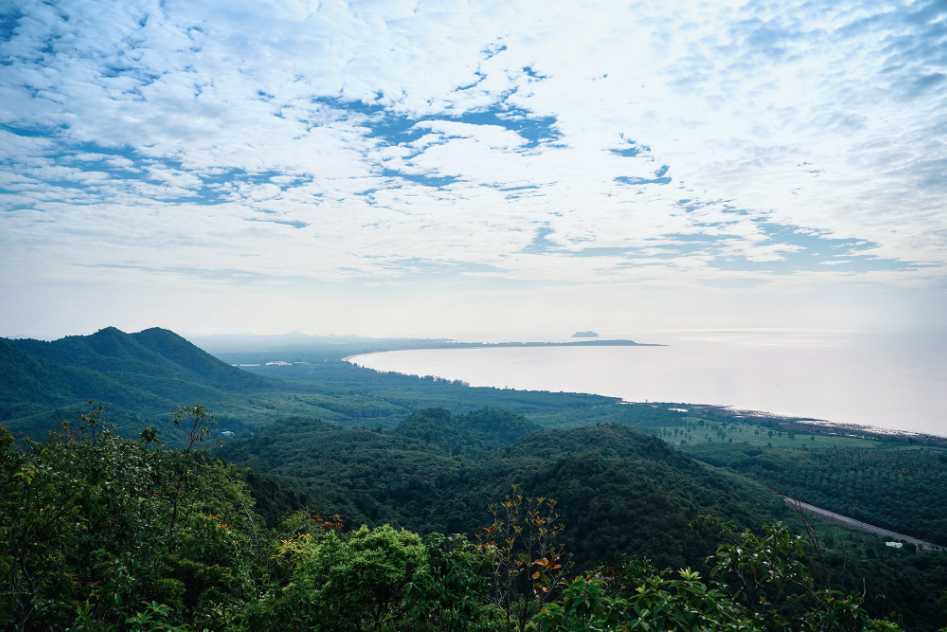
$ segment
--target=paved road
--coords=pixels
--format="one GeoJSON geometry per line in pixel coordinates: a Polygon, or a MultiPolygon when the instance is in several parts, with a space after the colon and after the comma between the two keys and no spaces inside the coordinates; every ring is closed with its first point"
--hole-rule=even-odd
{"type": "Polygon", "coordinates": [[[947,551],[947,547],[938,545],[862,522],[858,520],[829,511],[789,497],[783,497],[788,504],[795,506],[804,511],[816,514],[824,518],[844,524],[858,529],[910,543],[934,550],[947,551]]]}

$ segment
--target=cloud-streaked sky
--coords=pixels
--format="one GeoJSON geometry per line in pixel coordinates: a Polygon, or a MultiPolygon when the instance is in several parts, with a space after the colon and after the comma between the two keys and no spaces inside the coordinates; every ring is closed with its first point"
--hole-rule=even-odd
{"type": "Polygon", "coordinates": [[[934,1],[572,2],[316,2],[95,0],[42,3],[0,1],[0,334],[51,337],[114,325],[131,331],[156,324],[188,333],[287,331],[466,337],[552,337],[590,328],[617,335],[677,327],[857,327],[937,324],[947,312],[947,2],[934,1]]]}

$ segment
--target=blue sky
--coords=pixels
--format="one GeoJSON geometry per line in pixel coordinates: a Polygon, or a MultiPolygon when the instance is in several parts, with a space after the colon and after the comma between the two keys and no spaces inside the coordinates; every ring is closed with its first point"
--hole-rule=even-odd
{"type": "Polygon", "coordinates": [[[563,335],[590,328],[627,336],[668,327],[868,327],[935,324],[943,319],[947,238],[947,7],[943,1],[891,2],[359,2],[96,2],[0,2],[0,292],[0,335],[59,336],[115,325],[132,330],[157,324],[190,333],[286,331],[496,338],[563,335]]]}

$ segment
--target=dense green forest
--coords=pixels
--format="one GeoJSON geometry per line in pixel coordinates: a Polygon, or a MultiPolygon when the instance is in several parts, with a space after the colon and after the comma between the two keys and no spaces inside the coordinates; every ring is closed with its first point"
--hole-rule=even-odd
{"type": "MultiPolygon", "coordinates": [[[[697,515],[710,514],[750,527],[780,518],[801,533],[805,528],[775,493],[760,482],[696,461],[654,437],[617,424],[539,432],[524,424],[521,438],[506,437],[507,445],[490,452],[457,448],[457,443],[443,443],[445,436],[469,436],[489,432],[490,418],[507,419],[511,413],[491,409],[455,416],[442,409],[418,411],[392,430],[346,429],[316,420],[295,418],[277,422],[251,438],[228,443],[217,452],[237,464],[250,466],[273,490],[257,497],[276,498],[271,491],[282,490],[279,508],[260,507],[268,515],[279,515],[307,503],[321,513],[338,513],[370,526],[389,524],[420,532],[457,532],[470,534],[489,517],[483,508],[515,483],[527,494],[556,498],[577,570],[589,570],[597,561],[614,560],[619,554],[646,555],[661,568],[691,567],[709,573],[705,560],[716,544],[706,533],[692,531],[688,525],[697,515]],[[413,434],[414,428],[448,428],[450,433],[413,434]]],[[[810,517],[823,549],[827,572],[841,586],[866,592],[865,607],[878,617],[894,612],[911,629],[935,629],[947,623],[937,599],[947,584],[947,555],[886,547],[884,538],[852,532],[810,517]]]]}
{"type": "MultiPolygon", "coordinates": [[[[569,516],[593,511],[592,521],[608,519],[597,503],[617,501],[621,495],[599,486],[606,480],[589,480],[588,459],[645,460],[652,474],[680,469],[721,493],[739,494],[747,485],[716,481],[720,475],[655,440],[618,427],[527,433],[503,450],[505,459],[565,455],[547,472],[540,466],[528,484],[510,486],[487,505],[470,537],[381,526],[349,528],[344,517],[297,510],[270,527],[257,512],[247,473],[199,448],[212,435],[206,410],[197,405],[177,411],[171,424],[188,438],[182,449],[165,449],[156,430],[147,428],[138,440],[121,439],[101,423],[101,410],[93,410],[42,443],[23,438],[18,447],[12,435],[0,425],[0,626],[21,630],[619,630],[901,630],[893,619],[871,618],[871,607],[860,593],[835,588],[817,568],[808,542],[775,520],[754,531],[717,518],[696,516],[689,527],[692,541],[712,541],[709,557],[696,560],[706,570],[666,569],[640,556],[594,557],[594,547],[570,542],[569,516]],[[546,488],[567,494],[560,504],[544,493],[546,488]],[[586,462],[568,459],[581,452],[586,462]],[[586,469],[568,471],[577,462],[586,469]]],[[[352,433],[358,442],[366,431],[335,429],[317,422],[294,422],[304,434],[352,433]]],[[[638,506],[627,517],[634,533],[678,527],[636,521],[648,509],[638,506]]],[[[471,428],[470,435],[490,434],[485,412],[452,422],[471,428]]],[[[393,436],[395,452],[411,447],[417,439],[393,436]]],[[[432,455],[449,447],[426,441],[432,455]]],[[[339,439],[327,453],[344,453],[339,439]]],[[[712,502],[702,498],[697,504],[712,510],[712,502]]],[[[626,481],[611,481],[624,492],[626,481]]],[[[482,452],[482,464],[494,458],[482,452]]]]}
{"type": "Polygon", "coordinates": [[[511,413],[486,410],[455,417],[441,408],[413,414],[392,431],[340,428],[320,421],[295,418],[275,423],[251,438],[226,445],[219,453],[228,460],[293,485],[318,513],[337,513],[369,526],[388,524],[423,532],[471,532],[484,518],[484,507],[516,482],[528,494],[558,498],[577,560],[592,560],[619,553],[645,550],[663,567],[697,562],[712,551],[709,541],[688,529],[688,523],[701,513],[715,513],[749,526],[790,515],[777,495],[743,478],[703,465],[670,448],[666,443],[625,427],[613,425],[537,433],[523,418],[519,427],[524,435],[517,442],[504,423],[511,413]],[[433,443],[412,437],[418,427],[439,425],[475,438],[467,445],[508,444],[492,452],[466,451],[433,435],[433,443]]]}
{"type": "Polygon", "coordinates": [[[12,629],[265,629],[308,621],[302,629],[503,629],[507,620],[545,629],[774,629],[783,616],[790,629],[865,629],[859,617],[826,623],[825,590],[839,590],[870,617],[891,619],[906,629],[928,631],[947,626],[941,597],[947,585],[947,554],[887,547],[885,539],[793,514],[770,487],[821,507],[910,535],[945,544],[947,452],[938,438],[886,436],[685,404],[628,404],[595,395],[472,388],[461,382],[373,372],[342,361],[345,356],[395,345],[425,345],[431,341],[333,341],[294,347],[208,354],[170,331],[154,329],[130,335],[113,328],[52,342],[0,339],[0,417],[3,453],[0,572],[4,574],[0,621],[12,629]],[[476,539],[502,520],[487,508],[512,493],[514,503],[559,515],[546,528],[570,555],[544,599],[532,600],[525,577],[548,572],[476,539]],[[330,577],[342,559],[381,556],[382,549],[406,563],[371,621],[317,618],[343,602],[360,613],[368,602],[347,601],[326,587],[382,573],[366,561],[354,577],[330,577]],[[760,610],[732,583],[747,575],[720,546],[789,559],[786,578],[762,582],[792,601],[760,610]],[[644,603],[650,608],[710,607],[713,623],[649,622],[639,616],[644,603]],[[501,565],[531,572],[501,587],[496,574],[501,565]],[[203,413],[206,406],[218,416],[212,444],[203,413]],[[696,530],[690,527],[699,515],[723,522],[696,530]],[[90,415],[79,403],[90,398],[106,406],[90,415]],[[63,431],[60,421],[75,418],[85,410],[85,420],[63,431]],[[799,549],[788,533],[818,543],[799,549]],[[177,411],[182,401],[204,404],[177,411]]]}

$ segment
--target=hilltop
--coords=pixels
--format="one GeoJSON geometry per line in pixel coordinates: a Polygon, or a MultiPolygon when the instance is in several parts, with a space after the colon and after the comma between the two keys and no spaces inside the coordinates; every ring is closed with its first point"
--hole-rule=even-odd
{"type": "Polygon", "coordinates": [[[180,407],[181,402],[206,402],[212,405],[233,399],[235,395],[249,392],[278,390],[279,383],[240,370],[210,355],[171,331],[155,328],[132,334],[110,327],[88,336],[72,336],[50,342],[28,339],[0,340],[0,374],[3,378],[0,388],[0,419],[15,429],[39,435],[45,430],[54,428],[60,419],[74,415],[80,403],[90,399],[107,407],[112,420],[129,430],[149,424],[180,407]]]}
{"type": "Polygon", "coordinates": [[[92,370],[108,375],[140,377],[155,380],[173,380],[193,383],[228,391],[265,387],[266,380],[239,370],[209,354],[175,333],[165,329],[153,328],[130,334],[121,331],[114,327],[108,327],[88,336],[70,336],[51,342],[28,339],[10,340],[10,344],[29,354],[59,365],[92,370]]]}

